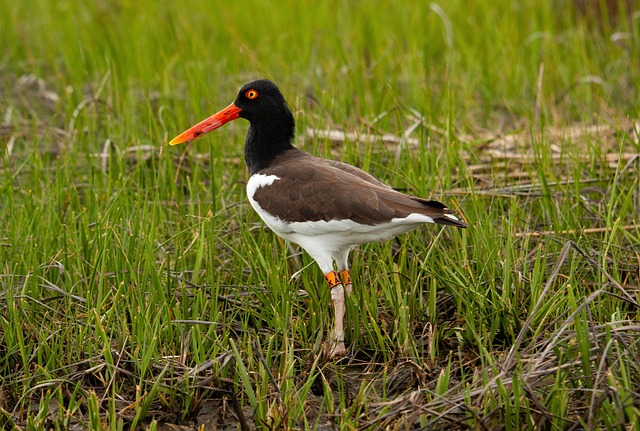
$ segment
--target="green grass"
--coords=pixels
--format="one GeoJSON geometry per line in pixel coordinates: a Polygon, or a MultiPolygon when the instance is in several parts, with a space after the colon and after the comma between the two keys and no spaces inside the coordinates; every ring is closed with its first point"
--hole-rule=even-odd
{"type": "Polygon", "coordinates": [[[0,423],[6,429],[159,429],[166,423],[195,428],[450,429],[640,429],[639,298],[639,160],[640,17],[625,9],[607,19],[606,1],[592,2],[590,12],[580,13],[572,2],[439,2],[330,1],[313,6],[304,2],[229,2],[219,5],[197,0],[179,3],[166,1],[56,2],[0,2],[3,49],[0,53],[0,144],[0,423]],[[355,288],[347,309],[348,356],[340,361],[325,360],[321,351],[332,321],[329,292],[311,259],[267,230],[245,200],[242,143],[247,124],[239,120],[186,147],[167,147],[167,140],[232,101],[240,84],[258,76],[277,81],[296,116],[299,146],[312,153],[357,164],[398,189],[441,200],[459,212],[471,226],[465,231],[430,226],[390,242],[359,247],[351,256],[355,288]],[[338,129],[378,138],[337,142],[307,136],[308,129],[338,129]],[[408,131],[417,144],[383,143],[382,134],[401,136],[408,131]]]}

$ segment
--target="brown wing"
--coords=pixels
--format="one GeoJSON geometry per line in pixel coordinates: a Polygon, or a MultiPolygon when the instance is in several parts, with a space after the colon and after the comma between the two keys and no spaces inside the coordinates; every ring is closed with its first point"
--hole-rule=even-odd
{"type": "Polygon", "coordinates": [[[277,176],[281,179],[272,184],[258,189],[253,196],[263,209],[280,218],[292,221],[323,221],[351,219],[361,224],[374,225],[390,221],[393,218],[403,218],[412,213],[419,213],[430,217],[438,223],[455,225],[463,228],[464,224],[446,216],[449,212],[443,204],[414,197],[398,192],[356,167],[311,156],[299,150],[292,150],[285,153],[269,167],[258,173],[277,176]]]}
{"type": "Polygon", "coordinates": [[[330,160],[320,159],[324,162],[330,166],[334,167],[356,176],[365,181],[378,186],[391,189],[391,187],[382,182],[367,172],[357,167],[348,164],[343,162],[330,160]]]}

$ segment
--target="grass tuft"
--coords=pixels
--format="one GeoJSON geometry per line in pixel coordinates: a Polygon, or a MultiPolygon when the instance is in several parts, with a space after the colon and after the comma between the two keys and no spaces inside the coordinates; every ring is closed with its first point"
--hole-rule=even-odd
{"type": "Polygon", "coordinates": [[[3,51],[0,57],[0,328],[0,424],[3,429],[117,429],[179,427],[187,429],[408,429],[638,429],[640,413],[639,318],[640,158],[638,108],[640,19],[632,1],[490,2],[405,3],[329,1],[315,6],[293,1],[276,8],[261,2],[227,3],[213,11],[207,2],[79,2],[36,0],[0,5],[3,51]],[[331,328],[330,295],[313,260],[267,230],[246,202],[242,141],[248,125],[238,121],[186,147],[167,147],[170,137],[230,102],[240,84],[258,76],[274,79],[285,94],[297,120],[297,145],[314,154],[357,164],[397,189],[445,202],[470,224],[466,231],[429,226],[386,243],[361,246],[352,253],[353,294],[347,304],[346,336],[350,354],[336,362],[323,357],[323,344],[331,328]]]}

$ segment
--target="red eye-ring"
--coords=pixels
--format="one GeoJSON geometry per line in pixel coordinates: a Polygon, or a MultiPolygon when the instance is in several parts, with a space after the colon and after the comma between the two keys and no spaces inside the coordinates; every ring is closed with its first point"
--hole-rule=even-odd
{"type": "Polygon", "coordinates": [[[258,92],[255,90],[253,89],[249,89],[251,90],[246,91],[245,96],[250,100],[256,99],[258,96],[258,92]]]}

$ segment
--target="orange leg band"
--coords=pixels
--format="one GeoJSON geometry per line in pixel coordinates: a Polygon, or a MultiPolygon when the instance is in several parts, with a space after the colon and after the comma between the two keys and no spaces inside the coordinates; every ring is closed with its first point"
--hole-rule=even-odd
{"type": "Polygon", "coordinates": [[[340,284],[341,284],[340,278],[337,272],[335,270],[324,275],[325,278],[330,288],[332,288],[340,284]]]}
{"type": "Polygon", "coordinates": [[[349,270],[343,270],[339,272],[343,282],[344,287],[345,286],[352,284],[349,270]]]}

